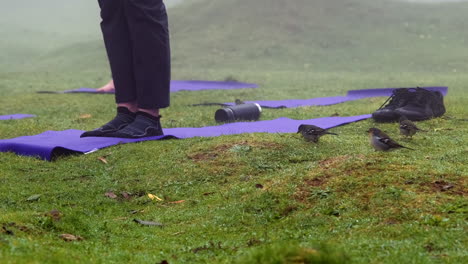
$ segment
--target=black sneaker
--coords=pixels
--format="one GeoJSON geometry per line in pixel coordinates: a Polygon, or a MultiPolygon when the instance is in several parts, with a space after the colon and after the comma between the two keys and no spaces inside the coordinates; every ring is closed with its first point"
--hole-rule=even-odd
{"type": "Polygon", "coordinates": [[[152,116],[144,112],[137,112],[136,118],[133,122],[121,129],[117,131],[106,134],[106,137],[129,138],[141,138],[146,137],[159,136],[163,135],[162,128],[160,122],[160,117],[162,116],[156,117],[152,116]]]}
{"type": "Polygon", "coordinates": [[[377,122],[393,122],[398,121],[400,115],[395,112],[396,109],[405,105],[415,94],[407,88],[400,88],[393,90],[392,95],[383,103],[381,107],[372,114],[373,119],[377,122]]]}
{"type": "Polygon", "coordinates": [[[445,107],[443,101],[443,95],[438,91],[431,91],[417,87],[414,92],[415,96],[411,97],[405,105],[394,110],[398,115],[403,116],[412,121],[418,121],[427,120],[436,117],[442,116],[445,112],[445,107]]]}
{"type": "Polygon", "coordinates": [[[444,96],[441,92],[437,91],[432,91],[433,95],[433,102],[432,106],[434,117],[439,117],[445,114],[446,110],[444,103],[444,96]]]}
{"type": "Polygon", "coordinates": [[[117,110],[117,114],[115,118],[109,122],[102,126],[94,130],[85,132],[79,137],[103,137],[107,136],[108,133],[115,132],[123,128],[134,121],[135,119],[136,114],[130,111],[125,107],[118,107],[117,110]]]}

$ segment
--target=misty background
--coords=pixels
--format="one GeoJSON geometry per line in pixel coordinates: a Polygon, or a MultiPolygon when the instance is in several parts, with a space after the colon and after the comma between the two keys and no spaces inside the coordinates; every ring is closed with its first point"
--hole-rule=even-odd
{"type": "MultiPolygon", "coordinates": [[[[13,1],[5,0],[0,0],[1,7],[0,12],[0,23],[3,30],[8,27],[12,27],[16,29],[23,30],[27,33],[33,31],[40,33],[62,36],[81,38],[86,36],[91,37],[95,37],[100,34],[98,26],[100,21],[99,14],[99,8],[97,0],[68,0],[64,1],[58,0],[43,0],[39,1],[23,0],[17,0],[13,1]],[[65,25],[70,30],[64,30],[65,25]]],[[[189,0],[169,0],[164,2],[168,8],[174,7],[184,1],[191,1],[189,0]]]]}
{"type": "MultiPolygon", "coordinates": [[[[292,69],[330,71],[379,70],[396,69],[390,65],[399,64],[401,70],[430,71],[459,71],[465,68],[468,40],[466,29],[468,25],[468,5],[456,0],[351,0],[347,1],[301,0],[290,1],[274,0],[169,0],[165,2],[168,7],[173,55],[173,66],[204,69],[213,67],[265,69],[292,69]],[[411,2],[403,7],[401,2],[411,2]]],[[[40,1],[22,0],[0,0],[0,33],[2,37],[0,41],[0,71],[16,71],[35,70],[39,67],[53,71],[98,69],[106,68],[105,53],[99,26],[99,8],[96,0],[44,0],[40,1]]]]}

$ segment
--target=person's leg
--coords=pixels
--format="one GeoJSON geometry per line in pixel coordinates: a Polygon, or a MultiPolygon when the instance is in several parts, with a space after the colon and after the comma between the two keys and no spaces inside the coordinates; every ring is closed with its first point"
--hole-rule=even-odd
{"type": "Polygon", "coordinates": [[[115,88],[115,98],[117,104],[124,103],[136,103],[137,96],[136,92],[134,72],[132,63],[134,61],[132,52],[133,48],[128,26],[125,7],[128,0],[98,0],[101,10],[101,16],[102,20],[100,24],[105,45],[108,57],[115,88]]]}
{"type": "Polygon", "coordinates": [[[170,94],[170,48],[169,41],[168,20],[165,7],[162,0],[127,0],[125,8],[127,17],[128,25],[132,43],[133,67],[137,97],[136,98],[136,103],[138,110],[135,121],[119,131],[109,134],[109,136],[118,137],[134,138],[163,135],[163,133],[160,123],[159,109],[164,108],[169,106],[170,94]]]}
{"type": "Polygon", "coordinates": [[[132,40],[133,56],[133,65],[136,89],[137,93],[137,105],[140,111],[145,111],[152,115],[159,114],[156,109],[168,107],[170,102],[170,76],[171,72],[170,57],[170,49],[168,19],[165,6],[162,0],[129,0],[124,3],[126,3],[127,17],[130,35],[132,40]]]}
{"type": "Polygon", "coordinates": [[[127,0],[97,0],[101,9],[101,17],[102,19],[101,26],[103,37],[116,90],[115,95],[117,106],[117,114],[113,120],[94,130],[83,133],[80,137],[99,136],[105,136],[109,133],[117,131],[123,128],[134,121],[137,109],[136,102],[136,91],[132,65],[133,61],[132,51],[132,47],[127,24],[124,5],[127,0]]]}

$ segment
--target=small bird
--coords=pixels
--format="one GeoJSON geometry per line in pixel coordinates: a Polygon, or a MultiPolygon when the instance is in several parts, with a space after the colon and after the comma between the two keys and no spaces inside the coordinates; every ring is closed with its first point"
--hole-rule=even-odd
{"type": "Polygon", "coordinates": [[[399,126],[400,134],[405,136],[408,137],[412,137],[415,133],[420,131],[424,132],[428,132],[425,130],[423,130],[419,128],[412,122],[406,118],[405,117],[401,117],[400,120],[399,126]]]}
{"type": "Polygon", "coordinates": [[[373,146],[376,151],[388,151],[394,149],[402,148],[406,148],[411,150],[415,150],[401,145],[392,139],[386,134],[379,129],[377,128],[371,128],[366,131],[369,133],[370,141],[371,145],[373,146]]]}
{"type": "Polygon", "coordinates": [[[311,141],[312,142],[317,143],[320,137],[327,134],[333,135],[337,135],[339,134],[328,132],[327,130],[314,125],[301,124],[298,128],[298,132],[296,133],[301,133],[305,140],[309,142],[311,141]]]}
{"type": "Polygon", "coordinates": [[[239,99],[235,99],[235,105],[245,104],[245,102],[239,99]]]}

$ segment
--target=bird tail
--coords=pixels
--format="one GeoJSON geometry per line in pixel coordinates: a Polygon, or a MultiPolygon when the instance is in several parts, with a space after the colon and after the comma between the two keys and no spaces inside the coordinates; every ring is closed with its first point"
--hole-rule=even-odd
{"type": "Polygon", "coordinates": [[[338,134],[326,131],[325,130],[325,134],[335,135],[339,135],[338,134]]]}
{"type": "Polygon", "coordinates": [[[404,146],[400,145],[400,147],[405,148],[411,150],[415,150],[415,149],[404,146]]]}

